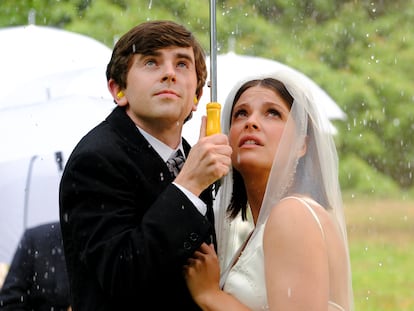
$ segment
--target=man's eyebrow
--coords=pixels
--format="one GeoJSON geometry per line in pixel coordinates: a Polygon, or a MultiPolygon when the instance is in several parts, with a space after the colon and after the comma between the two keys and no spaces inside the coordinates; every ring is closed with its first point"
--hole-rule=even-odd
{"type": "MultiPolygon", "coordinates": [[[[179,59],[186,59],[190,61],[190,62],[194,62],[194,60],[189,53],[177,52],[176,54],[175,52],[175,57],[179,59]]],[[[162,56],[162,53],[160,51],[156,50],[143,54],[142,54],[141,58],[147,57],[150,56],[158,57],[162,56]]]]}
{"type": "Polygon", "coordinates": [[[142,53],[142,55],[141,53],[142,57],[153,56],[161,56],[161,52],[160,52],[156,50],[154,51],[149,51],[146,53],[142,53]]]}
{"type": "Polygon", "coordinates": [[[192,62],[193,62],[193,59],[190,54],[186,53],[180,53],[180,52],[176,54],[177,59],[178,58],[182,58],[187,59],[192,62]]]}

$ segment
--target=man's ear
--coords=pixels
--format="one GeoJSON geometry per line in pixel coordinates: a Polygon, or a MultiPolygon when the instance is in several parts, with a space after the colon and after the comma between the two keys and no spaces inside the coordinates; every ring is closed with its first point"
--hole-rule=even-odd
{"type": "Polygon", "coordinates": [[[203,89],[201,89],[198,95],[197,93],[194,98],[193,104],[192,111],[196,111],[197,109],[197,107],[198,105],[203,92],[203,89]]]}
{"type": "Polygon", "coordinates": [[[119,86],[113,79],[110,79],[107,84],[109,92],[110,92],[115,102],[118,106],[124,106],[128,104],[128,101],[124,92],[119,86]]]}

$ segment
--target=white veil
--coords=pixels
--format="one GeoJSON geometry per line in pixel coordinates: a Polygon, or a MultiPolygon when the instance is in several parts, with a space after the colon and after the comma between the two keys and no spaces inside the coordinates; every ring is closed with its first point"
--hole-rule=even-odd
{"type": "MultiPolygon", "coordinates": [[[[331,124],[317,100],[313,95],[308,82],[295,72],[283,70],[244,78],[235,85],[226,100],[222,113],[222,132],[228,135],[230,124],[232,107],[235,95],[241,86],[246,82],[254,79],[273,78],[282,82],[294,99],[290,114],[284,132],[274,159],[261,208],[256,225],[258,227],[266,222],[271,209],[284,197],[294,194],[302,194],[312,198],[328,210],[338,222],[345,243],[348,258],[350,305],[352,311],[353,301],[350,268],[348,245],[345,220],[338,176],[338,161],[335,144],[333,140],[331,124]],[[302,157],[298,156],[304,145],[306,139],[306,154],[302,157]]],[[[222,179],[215,206],[218,249],[219,258],[222,271],[231,263],[235,250],[240,246],[238,240],[240,234],[236,228],[242,223],[239,217],[230,222],[226,211],[231,199],[233,188],[233,175],[232,171],[222,179]]]]}

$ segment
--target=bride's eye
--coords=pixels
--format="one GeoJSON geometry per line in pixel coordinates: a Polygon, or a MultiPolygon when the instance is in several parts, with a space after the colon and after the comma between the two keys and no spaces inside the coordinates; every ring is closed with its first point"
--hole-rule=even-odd
{"type": "Polygon", "coordinates": [[[274,109],[269,109],[268,111],[268,115],[271,116],[277,117],[281,117],[281,114],[278,110],[274,109]]]}
{"type": "Polygon", "coordinates": [[[235,111],[234,111],[233,115],[233,119],[237,119],[238,118],[247,116],[247,111],[243,109],[239,109],[235,111]]]}

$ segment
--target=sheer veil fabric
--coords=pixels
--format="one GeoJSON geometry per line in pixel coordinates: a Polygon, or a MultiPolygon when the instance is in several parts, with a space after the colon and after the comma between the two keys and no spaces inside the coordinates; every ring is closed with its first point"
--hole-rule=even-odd
{"type": "MultiPolygon", "coordinates": [[[[332,135],[331,124],[318,103],[306,81],[294,72],[282,70],[243,78],[233,88],[227,98],[223,108],[221,126],[224,133],[228,135],[230,125],[232,105],[237,90],[246,82],[254,79],[273,78],[283,82],[294,99],[289,118],[286,124],[279,147],[275,155],[256,227],[265,223],[272,208],[283,198],[292,195],[305,195],[312,198],[328,210],[339,225],[347,249],[349,293],[350,310],[353,310],[353,300],[348,245],[346,227],[340,187],[338,179],[338,159],[336,149],[332,135]],[[300,151],[306,143],[306,154],[300,158],[300,151]]],[[[215,202],[217,240],[218,240],[218,251],[221,269],[225,273],[226,269],[230,267],[235,251],[239,246],[237,230],[233,228],[239,224],[240,220],[230,221],[226,213],[232,194],[232,170],[230,173],[222,179],[221,186],[215,202]]],[[[252,237],[257,231],[253,230],[252,237]]]]}

